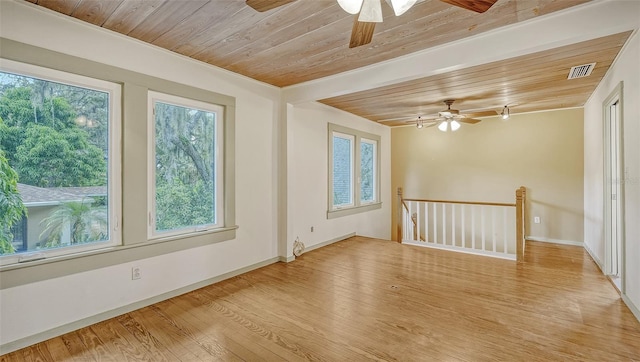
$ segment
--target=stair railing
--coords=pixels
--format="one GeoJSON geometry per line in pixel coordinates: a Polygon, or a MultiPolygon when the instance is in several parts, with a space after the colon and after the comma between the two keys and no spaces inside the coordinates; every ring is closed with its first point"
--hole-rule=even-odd
{"type": "Polygon", "coordinates": [[[479,254],[522,261],[524,256],[526,215],[525,211],[526,195],[526,187],[516,189],[516,203],[479,202],[411,199],[403,197],[402,188],[398,188],[398,201],[400,206],[398,210],[397,240],[402,243],[446,249],[469,253],[479,254]]]}

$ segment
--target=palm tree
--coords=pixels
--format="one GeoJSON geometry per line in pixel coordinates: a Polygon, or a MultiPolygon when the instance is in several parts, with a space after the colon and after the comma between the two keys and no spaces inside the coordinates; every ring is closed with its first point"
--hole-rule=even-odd
{"type": "Polygon", "coordinates": [[[62,245],[62,235],[66,228],[70,227],[71,233],[69,243],[75,244],[102,240],[106,238],[108,230],[108,223],[107,208],[104,206],[92,206],[93,201],[87,201],[83,200],[82,202],[70,202],[64,203],[53,211],[48,217],[42,220],[41,224],[44,224],[44,229],[40,236],[44,235],[48,233],[46,247],[53,247],[62,245]]]}

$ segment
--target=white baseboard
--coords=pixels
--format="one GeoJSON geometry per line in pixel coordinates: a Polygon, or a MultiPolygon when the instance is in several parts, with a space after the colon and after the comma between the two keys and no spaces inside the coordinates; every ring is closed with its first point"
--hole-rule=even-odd
{"type": "Polygon", "coordinates": [[[581,247],[585,244],[582,242],[569,240],[565,240],[549,238],[536,236],[526,236],[525,238],[528,240],[536,241],[541,242],[552,243],[564,245],[577,246],[581,246],[581,247]]]}
{"type": "Polygon", "coordinates": [[[485,256],[509,260],[516,260],[516,255],[512,254],[497,253],[486,251],[477,250],[466,248],[450,246],[444,246],[439,244],[423,242],[411,241],[403,241],[402,244],[416,246],[424,247],[443,250],[463,253],[475,255],[485,256]]]}
{"type": "Polygon", "coordinates": [[[211,278],[168,292],[140,301],[73,322],[42,332],[10,342],[0,345],[0,356],[37,343],[71,332],[127,313],[195,290],[233,277],[277,262],[281,259],[279,257],[275,257],[211,278]]]}
{"type": "Polygon", "coordinates": [[[585,242],[583,246],[588,253],[592,259],[596,264],[597,265],[601,272],[603,272],[604,268],[603,269],[603,264],[601,261],[595,254],[591,249],[585,242]]]}
{"type": "Polygon", "coordinates": [[[623,300],[627,306],[631,311],[638,321],[640,321],[640,310],[629,298],[626,294],[621,294],[623,300]]]}
{"type": "Polygon", "coordinates": [[[305,247],[305,253],[325,246],[344,240],[357,235],[353,232],[348,234],[335,238],[316,244],[312,245],[308,247],[305,247]]]}
{"type": "Polygon", "coordinates": [[[288,257],[282,256],[278,257],[278,261],[287,263],[291,262],[295,260],[295,256],[291,255],[292,256],[286,256],[288,257]]]}

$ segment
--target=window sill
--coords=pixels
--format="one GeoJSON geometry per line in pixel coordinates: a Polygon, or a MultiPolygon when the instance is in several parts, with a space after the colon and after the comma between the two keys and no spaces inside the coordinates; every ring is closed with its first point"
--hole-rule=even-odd
{"type": "Polygon", "coordinates": [[[238,226],[222,228],[164,239],[127,245],[115,246],[53,257],[25,263],[7,265],[0,267],[0,275],[2,280],[0,290],[83,272],[157,256],[234,239],[238,226]]]}
{"type": "Polygon", "coordinates": [[[327,219],[332,219],[352,215],[379,209],[383,206],[381,202],[377,202],[375,203],[370,203],[354,207],[339,209],[327,211],[327,219]]]}

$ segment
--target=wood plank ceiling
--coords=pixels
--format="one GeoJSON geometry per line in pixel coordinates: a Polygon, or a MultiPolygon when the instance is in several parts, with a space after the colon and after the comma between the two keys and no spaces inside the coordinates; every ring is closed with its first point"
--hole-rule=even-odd
{"type": "Polygon", "coordinates": [[[559,48],[454,71],[434,76],[422,78],[369,90],[321,100],[320,102],[389,126],[405,125],[420,116],[424,119],[436,117],[438,112],[447,109],[442,100],[447,99],[457,99],[451,109],[459,109],[462,113],[492,110],[500,112],[503,106],[508,105],[512,113],[519,113],[564,108],[579,107],[583,105],[606,73],[618,53],[631,34],[630,31],[559,48]],[[590,76],[574,79],[567,79],[572,66],[588,64],[593,62],[597,63],[590,76]]]}
{"type": "MultiPolygon", "coordinates": [[[[438,0],[422,0],[401,17],[395,17],[389,7],[383,4],[384,22],[377,24],[372,43],[351,50],[348,45],[354,17],[343,11],[334,0],[300,0],[260,14],[241,0],[25,0],[84,21],[222,68],[280,87],[298,84],[377,63],[578,5],[589,0],[500,0],[485,13],[480,14],[453,6],[438,0]]],[[[498,112],[507,99],[515,112],[582,106],[630,34],[625,33],[552,50],[389,86],[323,100],[321,102],[375,121],[430,115],[444,108],[442,100],[450,98],[458,99],[453,108],[464,110],[494,109],[498,112]],[[592,77],[567,82],[566,75],[571,66],[593,62],[598,63],[592,77]]],[[[390,125],[405,124],[391,121],[390,125]]]]}

